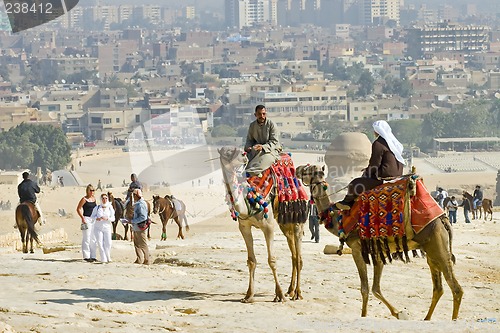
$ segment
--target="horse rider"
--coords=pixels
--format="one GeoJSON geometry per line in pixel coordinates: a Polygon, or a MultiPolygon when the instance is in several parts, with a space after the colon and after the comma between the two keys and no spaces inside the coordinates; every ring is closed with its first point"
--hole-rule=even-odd
{"type": "Polygon", "coordinates": [[[257,105],[254,114],[256,118],[249,126],[244,150],[248,153],[248,157],[249,161],[245,171],[251,174],[258,174],[270,167],[275,161],[279,159],[282,148],[279,139],[279,135],[276,124],[265,116],[267,112],[264,105],[257,105]]]}
{"type": "Polygon", "coordinates": [[[476,185],[475,189],[473,193],[473,209],[475,210],[479,206],[483,199],[483,193],[481,189],[480,185],[476,185]]]}
{"type": "Polygon", "coordinates": [[[36,193],[40,193],[40,189],[38,185],[33,181],[29,177],[29,172],[22,172],[23,181],[18,185],[18,193],[20,200],[21,204],[25,202],[31,202],[35,207],[39,214],[39,219],[42,223],[46,222],[43,215],[42,211],[37,200],[36,193]]]}
{"type": "Polygon", "coordinates": [[[143,187],[142,185],[139,181],[137,175],[134,173],[132,173],[131,176],[131,182],[127,191],[127,194],[125,203],[125,207],[126,207],[131,198],[132,194],[135,189],[140,189],[141,191],[143,187]]]}

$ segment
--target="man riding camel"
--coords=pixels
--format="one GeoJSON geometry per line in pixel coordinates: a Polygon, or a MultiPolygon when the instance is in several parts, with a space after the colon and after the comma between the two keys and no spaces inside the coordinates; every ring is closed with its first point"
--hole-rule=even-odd
{"type": "Polygon", "coordinates": [[[35,207],[39,214],[39,221],[45,225],[45,220],[41,209],[37,200],[36,193],[40,193],[40,189],[38,185],[33,181],[29,177],[29,172],[22,172],[23,181],[18,185],[18,194],[20,199],[20,203],[31,202],[35,207]]]}
{"type": "Polygon", "coordinates": [[[246,168],[247,172],[252,175],[256,175],[262,172],[271,166],[274,162],[280,158],[280,153],[282,149],[279,139],[279,135],[276,124],[266,117],[266,109],[264,105],[257,105],[254,113],[256,120],[250,124],[244,149],[248,154],[249,161],[246,168]]]}
{"type": "Polygon", "coordinates": [[[349,184],[347,194],[343,200],[334,205],[340,210],[350,210],[356,198],[363,192],[374,188],[384,183],[382,179],[402,176],[403,172],[403,168],[406,163],[402,156],[403,146],[394,135],[389,124],[383,120],[373,122],[373,128],[376,138],[372,145],[372,151],[368,167],[364,169],[363,176],[352,180],[349,184]]]}

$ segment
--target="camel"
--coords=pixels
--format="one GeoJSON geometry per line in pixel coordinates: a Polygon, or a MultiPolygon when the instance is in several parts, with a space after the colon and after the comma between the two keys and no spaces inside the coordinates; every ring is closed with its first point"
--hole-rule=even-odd
{"type": "MultiPolygon", "coordinates": [[[[461,302],[463,291],[454,274],[453,269],[455,258],[452,252],[452,228],[447,218],[443,214],[425,226],[413,239],[415,243],[409,242],[410,249],[419,246],[423,248],[427,255],[427,262],[431,271],[433,286],[433,294],[430,307],[424,320],[430,320],[436,306],[443,293],[442,280],[443,275],[451,290],[453,297],[453,304],[452,319],[457,319],[461,302]]],[[[324,179],[324,166],[297,166],[297,177],[301,178],[304,185],[310,186],[311,198],[316,204],[319,212],[323,212],[332,216],[332,226],[327,230],[338,237],[338,211],[331,209],[332,205],[327,190],[327,183],[324,179]]],[[[362,245],[358,234],[355,230],[346,236],[345,242],[352,250],[352,255],[358,271],[361,283],[362,305],[361,317],[366,317],[369,291],[367,265],[362,255],[362,245]]],[[[381,293],[380,283],[384,266],[380,257],[376,256],[373,267],[373,278],[372,293],[387,306],[393,316],[399,319],[405,319],[405,314],[391,305],[381,293]]]]}
{"type": "Polygon", "coordinates": [[[255,255],[253,242],[252,227],[262,230],[266,242],[268,257],[268,263],[271,269],[275,283],[275,293],[274,302],[284,302],[287,295],[293,300],[302,299],[302,294],[300,286],[302,263],[301,245],[304,227],[304,223],[284,223],[278,224],[281,230],[287,238],[288,245],[292,255],[292,275],[291,282],[286,295],[283,292],[280,286],[277,273],[275,252],[273,248],[274,236],[274,229],[276,224],[275,213],[271,204],[267,205],[267,213],[251,211],[247,203],[245,190],[248,184],[245,177],[241,175],[248,161],[246,154],[239,148],[235,147],[223,147],[217,151],[220,153],[220,161],[229,202],[234,208],[233,219],[238,221],[239,229],[245,241],[248,256],[247,263],[249,270],[249,284],[245,297],[240,301],[244,303],[250,303],[254,301],[255,289],[255,272],[257,264],[255,255]]]}

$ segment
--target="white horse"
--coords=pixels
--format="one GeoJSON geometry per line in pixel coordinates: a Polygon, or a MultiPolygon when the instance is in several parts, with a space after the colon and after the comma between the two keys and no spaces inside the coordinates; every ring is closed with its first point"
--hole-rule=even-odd
{"type": "MultiPolygon", "coordinates": [[[[246,154],[238,147],[224,147],[218,150],[229,204],[232,208],[232,217],[239,222],[239,229],[244,239],[247,248],[248,258],[247,263],[249,270],[249,285],[246,295],[241,301],[245,303],[253,302],[255,293],[254,285],[255,271],[257,263],[254,251],[253,238],[251,228],[255,227],[262,230],[265,237],[268,255],[268,263],[272,271],[275,282],[275,302],[282,302],[286,300],[279,283],[276,268],[276,259],[273,248],[274,236],[274,230],[276,223],[275,214],[273,210],[274,192],[275,184],[271,192],[270,197],[265,205],[267,212],[263,210],[253,209],[249,205],[246,197],[248,193],[247,189],[249,185],[246,180],[244,169],[248,161],[246,154]]],[[[283,223],[278,225],[286,237],[292,256],[292,279],[287,294],[293,300],[302,299],[300,284],[300,274],[302,266],[301,243],[304,223],[283,223]]]]}

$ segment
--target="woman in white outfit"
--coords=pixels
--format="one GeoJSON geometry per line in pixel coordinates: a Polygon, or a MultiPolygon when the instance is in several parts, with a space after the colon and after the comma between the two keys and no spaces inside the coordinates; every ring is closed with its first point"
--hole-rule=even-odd
{"type": "Polygon", "coordinates": [[[111,253],[112,231],[112,226],[111,222],[114,218],[115,212],[112,206],[108,201],[108,197],[104,192],[101,196],[101,204],[95,207],[90,217],[95,220],[94,229],[94,233],[96,241],[97,246],[100,252],[101,262],[111,262],[111,258],[110,253],[111,253]]]}
{"type": "Polygon", "coordinates": [[[94,221],[91,217],[93,210],[96,205],[96,200],[94,196],[95,191],[92,185],[89,184],[86,188],[86,195],[82,197],[78,204],[76,211],[81,220],[82,240],[82,251],[83,259],[88,262],[92,262],[96,261],[96,243],[93,230],[94,225],[94,221]]]}

